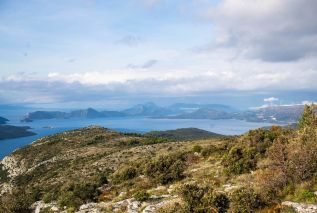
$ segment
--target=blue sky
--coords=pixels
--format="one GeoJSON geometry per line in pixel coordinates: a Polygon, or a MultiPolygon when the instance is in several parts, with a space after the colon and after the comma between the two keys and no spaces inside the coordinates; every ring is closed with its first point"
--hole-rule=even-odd
{"type": "MultiPolygon", "coordinates": [[[[315,83],[317,76],[317,23],[311,20],[317,20],[317,3],[313,0],[269,0],[265,1],[241,0],[111,0],[104,1],[92,0],[32,0],[28,1],[16,0],[0,0],[0,102],[7,103],[70,105],[79,102],[94,105],[119,104],[128,98],[132,102],[161,98],[165,100],[171,100],[175,97],[187,101],[185,97],[216,97],[229,91],[242,96],[246,94],[265,94],[272,96],[290,91],[296,91],[303,95],[307,90],[309,94],[300,96],[292,101],[304,101],[308,98],[313,99],[317,87],[315,83]]],[[[229,95],[226,100],[222,98],[214,99],[210,102],[227,102],[229,95]]]]}

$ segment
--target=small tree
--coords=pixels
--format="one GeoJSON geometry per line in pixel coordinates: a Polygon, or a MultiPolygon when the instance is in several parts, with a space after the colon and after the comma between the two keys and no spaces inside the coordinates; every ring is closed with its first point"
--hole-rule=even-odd
{"type": "Polygon", "coordinates": [[[315,112],[316,106],[313,104],[309,105],[305,105],[303,113],[301,117],[298,122],[298,125],[300,129],[302,129],[306,127],[310,127],[315,126],[313,127],[317,126],[317,117],[315,112]]]}

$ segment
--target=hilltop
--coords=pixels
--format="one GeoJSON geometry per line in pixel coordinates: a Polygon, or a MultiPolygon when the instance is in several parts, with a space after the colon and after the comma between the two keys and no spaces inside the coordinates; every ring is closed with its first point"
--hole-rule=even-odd
{"type": "Polygon", "coordinates": [[[146,134],[148,136],[156,138],[166,138],[172,140],[184,141],[191,140],[200,140],[204,139],[220,137],[224,137],[224,135],[219,134],[196,128],[179,128],[181,129],[162,131],[152,131],[146,134]]]}
{"type": "MultiPolygon", "coordinates": [[[[317,183],[316,179],[317,171],[317,117],[314,111],[315,106],[306,106],[303,115],[299,121],[297,129],[274,126],[270,128],[251,130],[245,134],[238,136],[187,140],[163,137],[169,135],[164,133],[144,135],[133,133],[121,133],[108,129],[94,126],[53,135],[42,138],[4,158],[0,165],[1,189],[0,212],[29,212],[30,206],[38,211],[45,212],[119,212],[148,213],[152,212],[167,213],[177,212],[181,213],[198,212],[297,212],[304,208],[309,212],[314,212],[317,207],[317,183]]],[[[169,131],[177,134],[185,130],[169,131]]],[[[189,132],[201,132],[197,130],[189,132]]]]}

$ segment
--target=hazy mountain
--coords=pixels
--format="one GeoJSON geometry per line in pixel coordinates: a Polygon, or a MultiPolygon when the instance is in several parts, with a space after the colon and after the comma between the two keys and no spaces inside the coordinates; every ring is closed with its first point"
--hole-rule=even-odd
{"type": "Polygon", "coordinates": [[[0,117],[0,124],[6,124],[9,120],[3,117],[0,117]]]}
{"type": "Polygon", "coordinates": [[[161,116],[173,114],[173,111],[167,108],[161,107],[151,102],[150,102],[143,104],[139,104],[132,107],[128,109],[121,111],[124,113],[129,115],[138,116],[161,116]]]}
{"type": "Polygon", "coordinates": [[[112,117],[118,117],[127,116],[124,113],[115,111],[100,111],[100,112],[92,108],[87,108],[89,109],[77,110],[69,112],[53,111],[37,111],[29,113],[20,121],[27,122],[31,122],[32,120],[51,119],[58,119],[79,118],[91,118],[112,117]]]}
{"type": "Polygon", "coordinates": [[[200,109],[211,109],[220,111],[231,112],[235,110],[229,106],[220,104],[200,104],[182,103],[177,103],[168,107],[169,109],[174,111],[177,112],[193,112],[200,109]]]}
{"type": "Polygon", "coordinates": [[[259,122],[257,121],[266,122],[285,122],[290,123],[297,122],[303,111],[304,107],[304,105],[292,105],[286,106],[281,105],[279,106],[271,106],[263,107],[244,112],[236,113],[235,112],[234,118],[239,119],[243,119],[245,120],[259,122]]]}
{"type": "Polygon", "coordinates": [[[184,113],[180,115],[172,116],[171,116],[167,118],[180,119],[228,119],[232,118],[232,113],[230,113],[225,111],[221,111],[212,109],[202,108],[204,109],[199,109],[193,112],[188,113],[184,113]]]}
{"type": "Polygon", "coordinates": [[[212,109],[205,108],[199,109],[193,112],[180,114],[175,116],[168,116],[165,118],[176,119],[235,119],[244,120],[252,122],[260,122],[283,123],[292,123],[296,122],[301,115],[303,111],[304,105],[280,105],[278,106],[272,106],[262,107],[251,110],[240,112],[231,112],[212,109]]]}

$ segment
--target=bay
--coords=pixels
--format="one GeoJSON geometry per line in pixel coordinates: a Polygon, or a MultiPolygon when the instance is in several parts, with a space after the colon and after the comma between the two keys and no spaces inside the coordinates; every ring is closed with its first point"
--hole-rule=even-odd
{"type": "Polygon", "coordinates": [[[170,130],[180,128],[184,128],[193,127],[225,135],[235,135],[242,134],[251,129],[267,126],[271,126],[273,124],[265,123],[258,123],[227,119],[223,120],[190,119],[156,119],[141,117],[108,118],[84,119],[55,119],[39,120],[29,123],[20,123],[18,117],[10,117],[10,124],[18,126],[23,126],[27,125],[31,127],[31,130],[38,135],[13,139],[1,140],[0,143],[0,159],[11,153],[15,150],[33,142],[35,140],[45,136],[69,130],[85,127],[92,125],[96,125],[124,132],[134,132],[143,133],[154,130],[170,130]]]}

